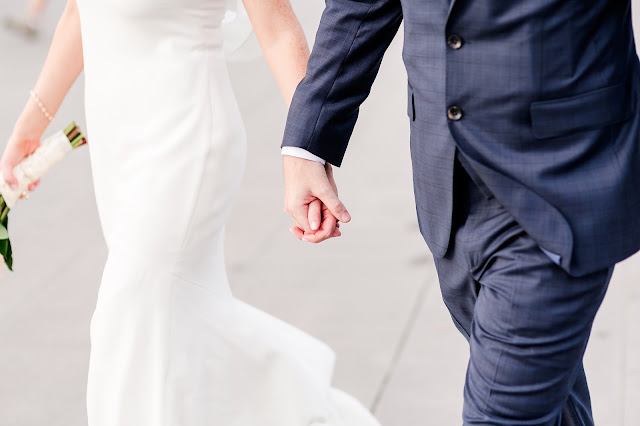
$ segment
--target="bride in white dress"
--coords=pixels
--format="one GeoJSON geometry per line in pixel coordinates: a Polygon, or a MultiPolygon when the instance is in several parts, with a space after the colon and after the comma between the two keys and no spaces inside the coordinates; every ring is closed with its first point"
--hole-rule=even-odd
{"type": "MultiPolygon", "coordinates": [[[[295,328],[234,298],[228,286],[223,257],[223,229],[240,182],[245,160],[245,132],[227,73],[221,27],[227,0],[76,0],[70,0],[58,25],[48,57],[34,90],[43,106],[30,99],[18,121],[1,162],[4,180],[14,182],[10,169],[36,148],[49,121],[41,106],[53,115],[81,70],[85,70],[85,100],[91,164],[97,204],[104,235],[109,251],[90,328],[91,349],[87,393],[88,425],[92,426],[374,426],[379,423],[358,401],[330,386],[334,354],[325,344],[295,328]]],[[[308,50],[305,38],[287,0],[243,0],[257,35],[288,104],[305,71],[308,50]]]]}

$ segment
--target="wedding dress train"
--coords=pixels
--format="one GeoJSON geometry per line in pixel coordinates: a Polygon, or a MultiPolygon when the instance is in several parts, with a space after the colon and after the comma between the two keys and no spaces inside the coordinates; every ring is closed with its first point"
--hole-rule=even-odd
{"type": "Polygon", "coordinates": [[[99,216],[109,252],[90,326],[91,349],[87,390],[89,426],[377,426],[375,418],[356,400],[330,386],[334,356],[331,349],[311,336],[232,297],[225,272],[223,253],[224,225],[241,180],[245,158],[245,133],[227,73],[220,23],[225,13],[225,0],[78,0],[81,20],[85,69],[85,100],[91,164],[99,216]]]}

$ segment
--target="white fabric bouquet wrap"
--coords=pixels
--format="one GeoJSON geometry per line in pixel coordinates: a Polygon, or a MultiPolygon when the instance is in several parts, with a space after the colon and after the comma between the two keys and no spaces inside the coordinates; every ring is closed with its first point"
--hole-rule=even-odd
{"type": "Polygon", "coordinates": [[[28,190],[29,185],[42,177],[52,167],[63,159],[73,148],[67,136],[63,131],[59,131],[50,137],[41,142],[40,146],[31,154],[14,167],[13,173],[19,183],[17,189],[13,189],[2,179],[0,179],[0,192],[9,208],[13,208],[22,193],[28,190]]]}

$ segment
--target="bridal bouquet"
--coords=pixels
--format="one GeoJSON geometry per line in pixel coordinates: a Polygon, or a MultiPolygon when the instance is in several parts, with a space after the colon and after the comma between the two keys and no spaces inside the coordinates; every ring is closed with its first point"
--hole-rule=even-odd
{"type": "Polygon", "coordinates": [[[42,177],[51,167],[59,162],[72,150],[86,143],[86,139],[75,123],[71,123],[64,131],[60,131],[43,141],[35,151],[14,167],[13,173],[18,182],[18,188],[12,189],[0,176],[0,252],[8,268],[12,271],[12,251],[8,231],[8,213],[22,194],[28,189],[29,185],[42,177]]]}

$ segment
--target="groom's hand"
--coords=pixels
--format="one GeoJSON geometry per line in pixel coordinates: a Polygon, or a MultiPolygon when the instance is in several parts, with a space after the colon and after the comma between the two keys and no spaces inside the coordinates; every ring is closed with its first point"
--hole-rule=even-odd
{"type": "Polygon", "coordinates": [[[340,236],[338,221],[347,223],[352,219],[345,207],[339,199],[331,167],[328,163],[324,166],[319,162],[283,155],[285,186],[285,210],[293,219],[295,226],[291,230],[298,239],[314,243],[318,243],[330,238],[340,236]]]}

